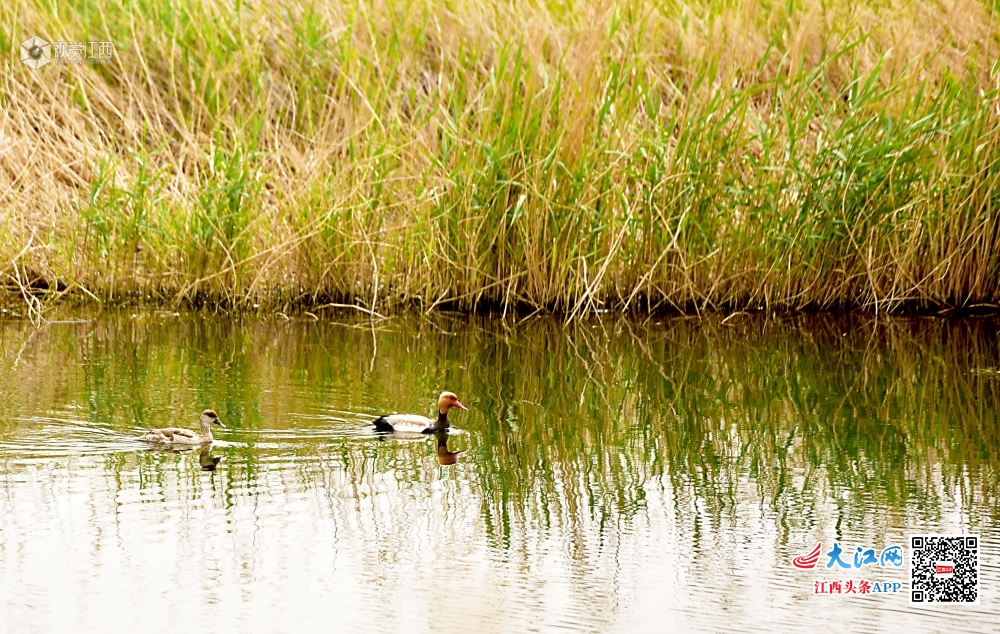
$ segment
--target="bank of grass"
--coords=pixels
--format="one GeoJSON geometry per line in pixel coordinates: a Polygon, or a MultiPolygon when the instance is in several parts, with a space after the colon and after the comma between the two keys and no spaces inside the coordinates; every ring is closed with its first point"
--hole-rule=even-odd
{"type": "Polygon", "coordinates": [[[286,307],[341,303],[383,312],[402,306],[558,310],[570,316],[598,308],[709,310],[862,308],[876,311],[1000,305],[1000,103],[997,80],[1000,33],[992,6],[983,0],[778,2],[752,1],[634,2],[413,2],[141,0],[45,2],[13,0],[0,7],[0,109],[0,269],[8,292],[40,308],[34,297],[286,307]],[[52,40],[111,40],[116,48],[112,64],[27,68],[18,61],[18,43],[32,34],[52,40]]]}

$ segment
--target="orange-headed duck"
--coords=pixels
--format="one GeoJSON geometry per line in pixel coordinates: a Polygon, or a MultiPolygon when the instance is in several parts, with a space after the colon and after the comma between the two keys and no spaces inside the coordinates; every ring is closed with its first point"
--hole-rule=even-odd
{"type": "Polygon", "coordinates": [[[407,414],[396,414],[380,416],[373,422],[376,432],[405,432],[429,434],[449,428],[448,412],[453,406],[463,410],[468,409],[461,404],[454,393],[445,391],[441,393],[438,402],[438,416],[436,420],[419,415],[407,414]]]}

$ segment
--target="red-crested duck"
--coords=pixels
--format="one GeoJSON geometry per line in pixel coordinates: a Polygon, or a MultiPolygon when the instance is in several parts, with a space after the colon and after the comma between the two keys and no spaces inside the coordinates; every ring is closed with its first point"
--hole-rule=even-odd
{"type": "Polygon", "coordinates": [[[419,415],[407,414],[397,414],[381,416],[372,422],[377,432],[408,432],[429,434],[449,428],[448,412],[453,406],[463,410],[468,409],[461,404],[454,393],[445,391],[440,394],[438,402],[438,416],[436,420],[419,415]]]}

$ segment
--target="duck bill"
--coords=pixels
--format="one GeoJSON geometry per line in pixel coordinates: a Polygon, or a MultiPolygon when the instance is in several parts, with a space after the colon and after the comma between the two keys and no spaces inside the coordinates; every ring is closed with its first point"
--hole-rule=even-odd
{"type": "Polygon", "coordinates": [[[225,426],[221,421],[221,420],[216,419],[213,423],[223,428],[226,428],[226,424],[225,426]]]}
{"type": "Polygon", "coordinates": [[[467,411],[467,408],[458,401],[456,400],[453,406],[466,411],[467,411]]]}

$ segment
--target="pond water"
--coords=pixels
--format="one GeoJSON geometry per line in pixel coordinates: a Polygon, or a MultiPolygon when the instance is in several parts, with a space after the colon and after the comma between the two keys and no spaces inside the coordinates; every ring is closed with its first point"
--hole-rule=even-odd
{"type": "Polygon", "coordinates": [[[474,632],[799,631],[807,627],[849,631],[996,631],[1000,626],[1000,352],[997,321],[816,316],[792,318],[673,318],[641,324],[611,317],[565,325],[539,316],[518,322],[437,314],[370,322],[261,319],[141,311],[51,322],[39,329],[19,319],[0,322],[0,628],[6,631],[231,631],[474,632]],[[918,533],[975,533],[982,539],[979,606],[910,606],[907,568],[826,569],[827,553],[836,541],[849,561],[858,546],[880,550],[918,533]],[[430,413],[443,389],[455,391],[469,410],[452,412],[453,431],[445,438],[383,438],[372,433],[369,422],[380,412],[430,413]],[[226,424],[209,451],[169,452],[135,440],[146,427],[195,426],[200,410],[212,407],[226,424]],[[901,582],[899,593],[816,594],[817,581],[901,582]],[[791,566],[819,542],[824,553],[813,571],[791,566]]]}

